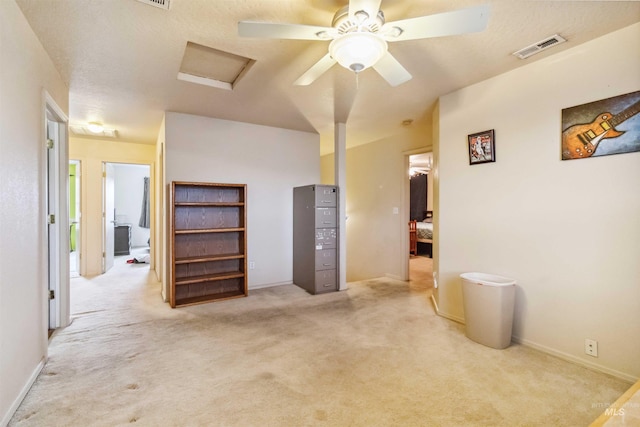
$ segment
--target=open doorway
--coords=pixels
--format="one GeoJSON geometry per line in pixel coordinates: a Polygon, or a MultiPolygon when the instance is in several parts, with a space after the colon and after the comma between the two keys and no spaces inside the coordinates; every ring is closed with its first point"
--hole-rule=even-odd
{"type": "Polygon", "coordinates": [[[115,163],[103,162],[103,273],[112,268],[115,262],[124,258],[133,263],[150,264],[150,165],[115,163]]]}
{"type": "Polygon", "coordinates": [[[82,237],[80,243],[82,247],[81,274],[70,281],[70,312],[73,317],[104,308],[102,296],[103,292],[112,292],[120,286],[135,285],[141,283],[133,278],[148,274],[152,264],[148,263],[127,264],[127,261],[137,257],[150,256],[150,246],[151,220],[148,215],[154,204],[154,199],[144,200],[145,187],[150,195],[154,187],[153,170],[150,163],[142,164],[116,163],[90,157],[80,157],[80,163],[82,179],[81,193],[82,203],[81,231],[82,237]],[[103,271],[108,253],[112,264],[103,271]],[[106,243],[105,238],[108,234],[112,242],[106,243]],[[104,249],[107,244],[111,248],[108,252],[104,249]],[[106,186],[108,180],[111,184],[106,186]]]}
{"type": "Polygon", "coordinates": [[[410,225],[407,230],[410,234],[409,261],[409,280],[426,281],[431,279],[433,268],[432,260],[433,246],[433,178],[432,174],[433,156],[431,152],[409,155],[409,205],[408,209],[410,225]]]}

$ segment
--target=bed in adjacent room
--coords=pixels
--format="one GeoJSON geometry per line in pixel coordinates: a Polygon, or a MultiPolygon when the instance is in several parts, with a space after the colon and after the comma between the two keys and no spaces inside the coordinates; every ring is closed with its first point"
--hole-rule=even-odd
{"type": "Polygon", "coordinates": [[[416,222],[416,226],[417,242],[428,243],[432,243],[433,235],[433,224],[430,222],[416,222]]]}
{"type": "Polygon", "coordinates": [[[429,256],[431,256],[433,237],[433,225],[430,218],[428,218],[423,221],[414,221],[416,220],[409,221],[410,250],[410,254],[417,255],[418,253],[418,243],[429,244],[429,256]]]}

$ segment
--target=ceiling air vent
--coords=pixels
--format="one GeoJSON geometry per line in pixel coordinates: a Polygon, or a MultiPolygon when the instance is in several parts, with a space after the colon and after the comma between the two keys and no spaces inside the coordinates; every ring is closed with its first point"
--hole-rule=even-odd
{"type": "Polygon", "coordinates": [[[170,6],[170,0],[136,0],[138,1],[145,4],[157,7],[162,9],[169,10],[170,6]]]}
{"type": "Polygon", "coordinates": [[[544,50],[561,43],[567,41],[562,37],[556,34],[543,40],[526,47],[515,52],[512,54],[522,59],[527,58],[544,50]]]}

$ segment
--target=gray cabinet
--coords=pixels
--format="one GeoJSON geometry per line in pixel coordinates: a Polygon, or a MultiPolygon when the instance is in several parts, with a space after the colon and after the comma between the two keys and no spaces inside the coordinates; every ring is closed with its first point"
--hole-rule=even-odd
{"type": "Polygon", "coordinates": [[[127,224],[119,224],[114,226],[114,256],[125,255],[129,255],[131,247],[131,225],[127,224]]]}
{"type": "Polygon", "coordinates": [[[325,185],[310,185],[294,188],[293,237],[293,282],[298,286],[313,294],[337,291],[338,263],[338,225],[337,220],[338,204],[338,187],[325,185]]]}

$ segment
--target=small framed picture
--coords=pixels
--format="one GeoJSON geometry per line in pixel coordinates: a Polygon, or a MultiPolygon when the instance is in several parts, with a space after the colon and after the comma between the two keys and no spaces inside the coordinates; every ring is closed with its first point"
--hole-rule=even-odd
{"type": "Polygon", "coordinates": [[[495,162],[495,134],[494,129],[468,135],[469,163],[471,165],[490,162],[495,162]]]}

